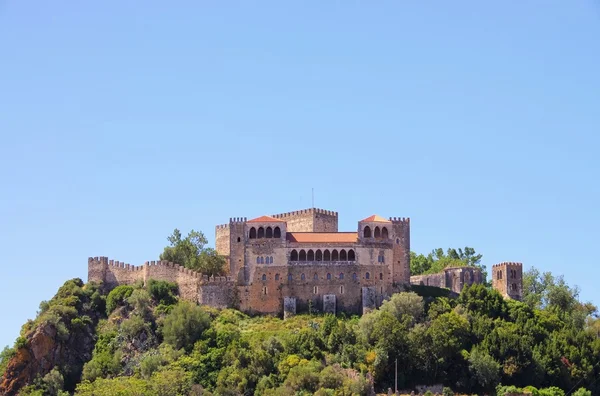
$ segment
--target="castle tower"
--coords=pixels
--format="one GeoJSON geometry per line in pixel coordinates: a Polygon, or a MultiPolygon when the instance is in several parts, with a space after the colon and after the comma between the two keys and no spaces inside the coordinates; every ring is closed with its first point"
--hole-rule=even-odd
{"type": "Polygon", "coordinates": [[[492,287],[497,290],[506,298],[521,300],[523,293],[523,284],[522,263],[508,262],[504,262],[494,265],[493,264],[492,277],[492,287]]]}
{"type": "Polygon", "coordinates": [[[393,285],[397,287],[404,284],[406,285],[410,284],[410,218],[398,218],[394,217],[389,219],[392,223],[393,235],[393,256],[394,256],[392,268],[393,278],[393,285]]]}
{"type": "Polygon", "coordinates": [[[229,224],[229,262],[230,274],[234,280],[240,279],[240,271],[246,266],[245,257],[246,235],[245,231],[246,217],[242,218],[231,218],[229,224]]]}
{"type": "MultiPolygon", "coordinates": [[[[261,217],[249,220],[245,223],[246,247],[246,257],[244,269],[244,280],[245,284],[251,283],[257,266],[269,264],[274,265],[280,265],[285,262],[285,248],[287,233],[287,229],[286,222],[280,219],[269,216],[261,216],[261,217]]],[[[241,283],[243,278],[238,278],[241,283]]]]}

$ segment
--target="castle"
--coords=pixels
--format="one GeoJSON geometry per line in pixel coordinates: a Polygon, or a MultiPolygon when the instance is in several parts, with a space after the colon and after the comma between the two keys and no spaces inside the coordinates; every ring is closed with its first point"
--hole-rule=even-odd
{"type": "MultiPolygon", "coordinates": [[[[228,276],[210,277],[166,261],[152,261],[138,267],[101,257],[89,257],[88,262],[88,281],[101,282],[108,288],[150,279],[167,280],[178,284],[182,298],[219,308],[232,307],[251,313],[292,315],[300,311],[364,313],[374,309],[395,292],[404,291],[412,283],[448,288],[458,293],[466,285],[483,282],[480,270],[470,267],[446,269],[442,274],[427,275],[410,278],[410,218],[386,218],[374,215],[358,222],[356,232],[338,232],[338,213],[315,208],[303,210],[252,219],[231,218],[227,224],[216,226],[216,251],[227,259],[228,276]]],[[[503,263],[494,266],[493,286],[508,298],[521,299],[522,266],[517,263],[503,263]]]]}

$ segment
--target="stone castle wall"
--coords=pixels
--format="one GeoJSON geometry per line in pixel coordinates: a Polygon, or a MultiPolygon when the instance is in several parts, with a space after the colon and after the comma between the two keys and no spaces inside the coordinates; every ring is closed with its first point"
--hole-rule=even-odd
{"type": "Polygon", "coordinates": [[[435,287],[446,288],[456,293],[461,293],[464,287],[473,284],[478,284],[483,283],[484,280],[480,269],[475,267],[450,267],[445,269],[441,272],[434,274],[411,276],[410,279],[410,283],[416,285],[434,286],[435,287]]]}
{"type": "Polygon", "coordinates": [[[302,210],[273,215],[272,217],[283,220],[287,223],[287,232],[338,232],[338,213],[331,211],[315,208],[302,210]]]}
{"type": "Polygon", "coordinates": [[[392,290],[390,273],[386,265],[360,265],[356,262],[326,263],[307,262],[302,264],[257,266],[254,271],[254,275],[250,284],[245,286],[240,286],[240,305],[242,310],[253,313],[281,314],[283,309],[283,302],[286,297],[295,298],[297,312],[307,312],[310,306],[314,311],[322,312],[327,309],[323,299],[331,301],[335,295],[336,311],[361,314],[363,310],[362,301],[362,288],[371,288],[375,306],[379,306],[383,300],[391,295],[392,290]]]}
{"type": "Polygon", "coordinates": [[[139,281],[145,284],[151,279],[167,281],[177,283],[179,287],[179,294],[183,299],[220,308],[233,305],[232,299],[235,292],[235,284],[230,277],[209,277],[200,273],[166,261],[150,261],[141,266],[135,266],[103,257],[89,257],[88,262],[88,282],[102,283],[105,288],[109,290],[119,285],[133,284],[139,281]]]}

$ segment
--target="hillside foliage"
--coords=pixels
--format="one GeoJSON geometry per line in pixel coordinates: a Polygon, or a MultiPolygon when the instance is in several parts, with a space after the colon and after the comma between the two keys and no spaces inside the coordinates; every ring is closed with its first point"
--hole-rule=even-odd
{"type": "MultiPolygon", "coordinates": [[[[455,391],[469,393],[503,393],[529,386],[541,395],[558,394],[576,387],[580,395],[600,393],[600,385],[594,380],[600,376],[600,342],[594,306],[577,302],[576,291],[553,278],[542,287],[530,285],[526,290],[526,302],[507,301],[497,292],[479,284],[468,288],[458,297],[423,297],[413,292],[396,293],[378,309],[363,316],[299,315],[285,321],[272,317],[250,317],[233,309],[215,310],[178,299],[176,285],[161,281],[116,288],[105,296],[93,285],[84,285],[78,280],[68,281],[51,301],[43,304],[38,318],[24,326],[24,332],[13,348],[5,349],[0,355],[0,367],[4,370],[14,362],[21,348],[27,348],[35,328],[51,321],[58,329],[57,342],[64,342],[85,329],[94,340],[90,358],[78,368],[60,360],[53,370],[37,375],[20,391],[22,395],[65,395],[68,390],[78,395],[335,395],[368,395],[374,390],[385,392],[394,385],[394,370],[396,358],[398,363],[398,384],[401,389],[410,389],[416,385],[442,383],[455,391]],[[79,314],[86,310],[89,320],[79,314]]],[[[526,275],[539,281],[535,268],[526,275]]]]}
{"type": "Polygon", "coordinates": [[[417,275],[432,274],[440,272],[448,267],[471,266],[481,268],[483,279],[487,279],[487,270],[485,265],[481,264],[482,254],[476,253],[475,249],[471,247],[465,247],[464,249],[460,248],[450,248],[445,251],[441,248],[434,249],[427,255],[410,252],[410,263],[411,275],[417,275]]]}

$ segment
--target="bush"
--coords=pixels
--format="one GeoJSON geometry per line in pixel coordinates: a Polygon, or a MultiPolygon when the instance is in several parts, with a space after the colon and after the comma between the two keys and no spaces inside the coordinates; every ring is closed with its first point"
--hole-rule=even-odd
{"type": "Polygon", "coordinates": [[[557,387],[550,387],[548,388],[540,389],[539,391],[539,395],[542,396],[564,396],[565,392],[561,389],[557,387]]]}
{"type": "Polygon", "coordinates": [[[454,392],[448,387],[444,387],[442,391],[442,395],[445,396],[454,396],[454,392]]]}
{"type": "Polygon", "coordinates": [[[0,377],[2,377],[10,360],[16,354],[15,349],[14,349],[7,346],[0,353],[0,377]]]}
{"type": "Polygon", "coordinates": [[[200,338],[202,334],[210,325],[210,318],[200,307],[187,301],[180,301],[165,318],[163,323],[162,332],[165,342],[171,345],[177,349],[184,348],[190,350],[195,342],[200,338]]]}
{"type": "Polygon", "coordinates": [[[571,395],[573,396],[590,396],[592,395],[591,391],[590,391],[585,388],[580,388],[571,395]]]}
{"type": "Polygon", "coordinates": [[[115,310],[118,305],[123,305],[126,299],[131,296],[134,290],[132,286],[124,285],[120,285],[122,286],[118,286],[109,293],[106,300],[106,312],[108,316],[115,310]]]}
{"type": "Polygon", "coordinates": [[[178,285],[175,283],[164,281],[150,279],[148,283],[148,292],[150,295],[158,304],[169,305],[175,304],[177,300],[176,297],[178,293],[178,285]]]}

